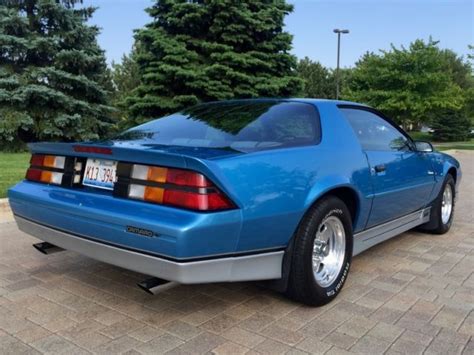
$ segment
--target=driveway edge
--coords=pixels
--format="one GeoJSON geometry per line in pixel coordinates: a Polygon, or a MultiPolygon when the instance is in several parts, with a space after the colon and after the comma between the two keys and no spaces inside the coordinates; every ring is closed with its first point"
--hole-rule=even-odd
{"type": "Polygon", "coordinates": [[[10,210],[10,208],[9,203],[7,198],[3,198],[1,199],[0,200],[0,211],[5,212],[11,211],[10,210]]]}

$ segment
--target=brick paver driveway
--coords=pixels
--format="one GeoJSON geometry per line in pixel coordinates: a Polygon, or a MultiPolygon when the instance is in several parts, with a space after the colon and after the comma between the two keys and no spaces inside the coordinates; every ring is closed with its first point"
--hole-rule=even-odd
{"type": "Polygon", "coordinates": [[[68,252],[44,256],[30,246],[36,240],[19,232],[6,213],[0,213],[0,306],[0,353],[129,353],[215,353],[219,354],[262,353],[319,353],[342,354],[347,352],[373,354],[383,353],[438,354],[459,353],[474,354],[474,209],[472,200],[474,196],[474,153],[463,152],[456,155],[463,163],[464,176],[454,224],[449,235],[437,236],[414,232],[406,233],[372,249],[355,258],[346,286],[335,302],[320,308],[309,308],[287,300],[279,295],[250,283],[185,286],[172,285],[156,296],[151,296],[136,288],[135,283],[142,280],[143,276],[68,252]]]}

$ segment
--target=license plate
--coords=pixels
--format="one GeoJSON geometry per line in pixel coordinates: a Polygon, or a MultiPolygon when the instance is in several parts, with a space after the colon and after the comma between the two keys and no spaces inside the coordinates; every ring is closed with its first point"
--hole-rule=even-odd
{"type": "Polygon", "coordinates": [[[96,159],[87,159],[83,180],[83,185],[95,187],[104,189],[113,190],[116,179],[116,174],[117,162],[115,161],[96,159]]]}

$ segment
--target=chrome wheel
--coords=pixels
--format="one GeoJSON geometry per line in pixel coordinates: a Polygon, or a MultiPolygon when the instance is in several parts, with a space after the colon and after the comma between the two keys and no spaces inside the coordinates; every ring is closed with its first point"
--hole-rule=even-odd
{"type": "Polygon", "coordinates": [[[344,227],[340,219],[335,216],[330,216],[323,221],[320,225],[313,244],[312,262],[313,272],[316,282],[322,287],[327,287],[332,284],[339,274],[343,265],[345,255],[346,243],[346,239],[344,227]]]}
{"type": "Polygon", "coordinates": [[[453,194],[452,187],[450,184],[446,184],[443,194],[442,198],[441,211],[441,215],[442,223],[446,225],[449,221],[452,213],[453,205],[453,194]]]}

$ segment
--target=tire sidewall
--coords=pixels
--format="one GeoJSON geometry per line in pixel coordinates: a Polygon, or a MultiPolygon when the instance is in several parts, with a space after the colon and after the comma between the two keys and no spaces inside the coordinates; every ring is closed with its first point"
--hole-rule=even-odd
{"type": "Polygon", "coordinates": [[[322,218],[319,215],[313,222],[313,226],[310,228],[311,238],[309,239],[310,243],[305,253],[305,262],[308,266],[309,273],[307,276],[309,285],[311,285],[312,292],[318,299],[327,299],[329,301],[336,297],[342,288],[347,278],[351,264],[353,247],[352,228],[352,223],[348,209],[342,201],[335,200],[333,203],[329,203],[327,207],[323,209],[322,218]],[[320,286],[315,279],[312,267],[312,248],[317,232],[324,221],[331,216],[337,217],[342,223],[344,227],[346,242],[344,261],[339,274],[332,284],[326,287],[320,286]]]}
{"type": "Polygon", "coordinates": [[[441,189],[437,206],[438,219],[438,224],[440,228],[444,232],[448,231],[452,224],[454,216],[455,208],[456,195],[455,184],[454,180],[452,176],[448,174],[443,184],[441,189]],[[452,208],[450,217],[447,223],[443,223],[442,218],[442,205],[443,195],[447,185],[450,185],[452,190],[452,208]]]}

